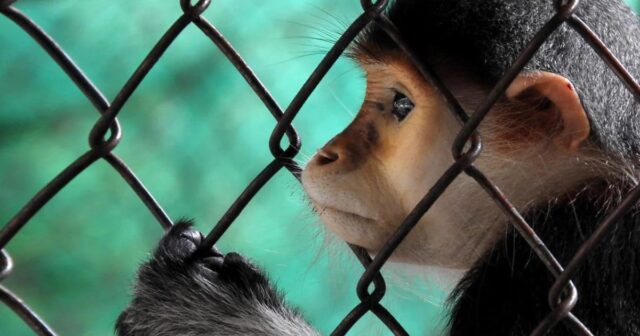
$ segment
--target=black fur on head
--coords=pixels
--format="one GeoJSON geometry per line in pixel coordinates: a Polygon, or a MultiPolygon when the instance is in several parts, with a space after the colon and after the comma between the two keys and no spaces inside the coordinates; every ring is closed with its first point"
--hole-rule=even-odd
{"type": "MultiPolygon", "coordinates": [[[[390,19],[399,29],[403,38],[420,57],[427,58],[435,49],[440,54],[463,59],[484,78],[495,83],[510,66],[536,33],[556,13],[556,0],[396,0],[387,12],[390,19]]],[[[548,39],[526,67],[524,71],[539,70],[553,72],[564,76],[574,83],[591,120],[591,139],[609,154],[635,163],[640,152],[640,108],[634,97],[578,33],[565,23],[548,39]]],[[[640,22],[633,12],[619,0],[581,0],[576,14],[594,30],[628,70],[637,78],[640,73],[640,22]]],[[[397,50],[397,46],[377,25],[371,25],[359,38],[355,46],[355,53],[361,53],[376,58],[397,50]]]]}

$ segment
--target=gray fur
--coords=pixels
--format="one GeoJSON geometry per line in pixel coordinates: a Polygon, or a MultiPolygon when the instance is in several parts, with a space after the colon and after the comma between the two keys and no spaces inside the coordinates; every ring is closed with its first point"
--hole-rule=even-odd
{"type": "Polygon", "coordinates": [[[231,253],[223,257],[215,252],[201,256],[195,254],[201,239],[200,235],[189,228],[189,223],[181,222],[171,229],[161,242],[152,259],[141,266],[134,290],[134,300],[119,318],[116,328],[118,336],[143,336],[147,335],[162,336],[222,336],[245,335],[286,336],[311,336],[318,335],[316,331],[306,323],[300,314],[285,305],[281,296],[271,286],[262,272],[239,255],[231,253]]]}

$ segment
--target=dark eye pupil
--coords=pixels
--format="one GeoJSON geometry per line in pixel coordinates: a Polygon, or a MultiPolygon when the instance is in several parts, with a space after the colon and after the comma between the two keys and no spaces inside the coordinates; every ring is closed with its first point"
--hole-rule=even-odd
{"type": "Polygon", "coordinates": [[[414,103],[406,96],[403,94],[398,92],[395,96],[393,103],[393,108],[392,113],[397,117],[399,121],[402,121],[411,111],[414,107],[414,103]]]}

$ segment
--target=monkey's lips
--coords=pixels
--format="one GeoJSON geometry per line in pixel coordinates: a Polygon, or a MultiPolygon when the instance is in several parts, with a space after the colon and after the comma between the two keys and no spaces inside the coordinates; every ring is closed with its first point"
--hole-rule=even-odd
{"type": "Polygon", "coordinates": [[[326,206],[316,206],[316,211],[321,217],[326,214],[338,216],[343,216],[348,219],[356,220],[357,221],[361,221],[374,222],[375,220],[371,218],[360,215],[356,213],[339,209],[334,207],[326,206]]]}
{"type": "Polygon", "coordinates": [[[333,204],[327,204],[324,202],[320,202],[313,197],[312,198],[309,194],[309,198],[313,206],[314,211],[323,218],[326,217],[322,215],[343,216],[349,219],[361,221],[374,222],[375,219],[362,214],[356,212],[352,210],[345,210],[344,207],[340,207],[333,204]]]}
{"type": "Polygon", "coordinates": [[[313,202],[315,210],[328,229],[346,242],[355,245],[362,247],[368,250],[375,250],[384,239],[378,235],[379,229],[377,220],[353,212],[330,206],[326,206],[313,202]]]}

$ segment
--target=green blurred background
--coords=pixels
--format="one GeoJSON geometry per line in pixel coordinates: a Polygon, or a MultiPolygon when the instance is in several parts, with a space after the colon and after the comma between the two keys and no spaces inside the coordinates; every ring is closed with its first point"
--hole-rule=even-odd
{"type": "MultiPolygon", "coordinates": [[[[173,218],[193,217],[201,230],[208,231],[247,184],[270,160],[267,141],[275,122],[238,73],[200,31],[190,26],[175,42],[119,114],[125,137],[115,152],[126,161],[173,218]]],[[[162,230],[131,190],[110,166],[100,160],[67,186],[7,246],[16,263],[13,274],[3,283],[23,298],[61,335],[110,335],[119,312],[125,307],[135,271],[161,236],[162,230]]],[[[99,114],[41,49],[8,19],[0,18],[0,222],[7,222],[36,192],[67,165],[87,150],[87,135],[99,114]]],[[[362,269],[341,242],[326,238],[322,228],[309,209],[298,184],[284,169],[262,190],[218,244],[223,251],[236,250],[255,260],[323,334],[328,334],[357,302],[354,288],[362,269]]],[[[359,1],[302,0],[215,0],[205,16],[215,24],[245,58],[282,106],[287,105],[334,39],[360,12],[359,1]]],[[[108,98],[114,96],[149,50],[181,12],[177,1],[71,0],[22,0],[15,5],[42,26],[63,46],[108,98]]],[[[362,75],[349,60],[340,60],[319,86],[295,121],[304,143],[298,159],[303,163],[328,139],[348,124],[362,99],[364,83],[362,75]]],[[[444,317],[443,294],[435,284],[417,285],[424,276],[419,270],[402,273],[386,266],[389,288],[384,303],[411,334],[438,334],[444,317]]],[[[0,304],[0,335],[32,335],[31,331],[7,308],[0,304]]],[[[353,335],[389,334],[375,318],[368,316],[354,328],[353,335]]],[[[640,0],[629,2],[640,9],[640,0]]]]}

